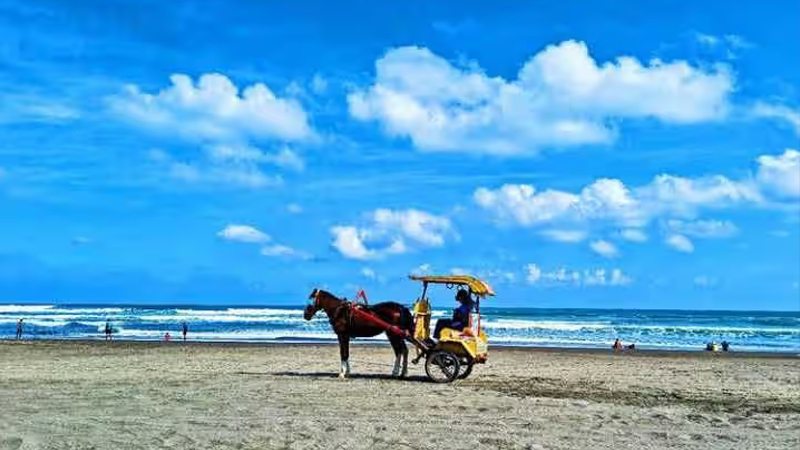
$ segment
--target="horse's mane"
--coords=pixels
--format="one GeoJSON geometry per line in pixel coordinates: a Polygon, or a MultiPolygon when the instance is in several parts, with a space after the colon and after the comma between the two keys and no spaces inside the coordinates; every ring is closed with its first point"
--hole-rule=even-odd
{"type": "MultiPolygon", "coordinates": [[[[330,292],[323,289],[316,289],[318,295],[321,295],[329,297],[340,302],[354,302],[351,300],[343,297],[339,297],[335,295],[330,292]]],[[[379,305],[384,306],[391,306],[400,308],[407,309],[407,307],[399,302],[391,301],[381,302],[373,304],[369,304],[370,309],[379,305]]]]}

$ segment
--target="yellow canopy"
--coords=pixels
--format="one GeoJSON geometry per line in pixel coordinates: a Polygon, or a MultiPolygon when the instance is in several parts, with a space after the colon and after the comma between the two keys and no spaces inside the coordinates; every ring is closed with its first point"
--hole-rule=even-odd
{"type": "Polygon", "coordinates": [[[445,284],[464,285],[468,286],[473,293],[482,296],[494,296],[495,294],[490,285],[486,282],[468,275],[421,276],[415,275],[411,275],[408,277],[412,280],[436,284],[445,284]]]}

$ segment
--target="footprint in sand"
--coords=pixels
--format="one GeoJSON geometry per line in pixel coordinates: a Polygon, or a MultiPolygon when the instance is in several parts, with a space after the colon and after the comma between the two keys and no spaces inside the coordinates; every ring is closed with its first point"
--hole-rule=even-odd
{"type": "Polygon", "coordinates": [[[11,437],[13,438],[6,438],[0,441],[0,450],[17,450],[21,448],[23,441],[21,438],[11,437]]]}

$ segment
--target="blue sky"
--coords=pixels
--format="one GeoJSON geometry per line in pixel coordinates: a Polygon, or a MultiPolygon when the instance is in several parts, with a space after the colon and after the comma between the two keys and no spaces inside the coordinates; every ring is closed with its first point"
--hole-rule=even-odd
{"type": "MultiPolygon", "coordinates": [[[[624,2],[364,2],[0,1],[0,302],[298,304],[317,285],[350,297],[362,286],[373,299],[413,300],[418,288],[404,279],[410,272],[474,273],[495,285],[500,306],[798,310],[800,271],[800,92],[800,47],[797,2],[624,2]]],[[[449,306],[449,292],[433,300],[449,306]]]]}

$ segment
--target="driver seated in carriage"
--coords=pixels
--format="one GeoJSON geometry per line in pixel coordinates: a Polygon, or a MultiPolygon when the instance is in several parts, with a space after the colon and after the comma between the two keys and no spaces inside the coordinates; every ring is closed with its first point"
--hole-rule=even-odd
{"type": "Polygon", "coordinates": [[[459,289],[456,294],[455,299],[461,304],[454,310],[452,319],[439,319],[437,321],[433,337],[436,339],[440,338],[441,331],[446,328],[457,330],[461,330],[470,325],[470,317],[473,306],[473,301],[469,292],[464,289],[459,289]]]}

